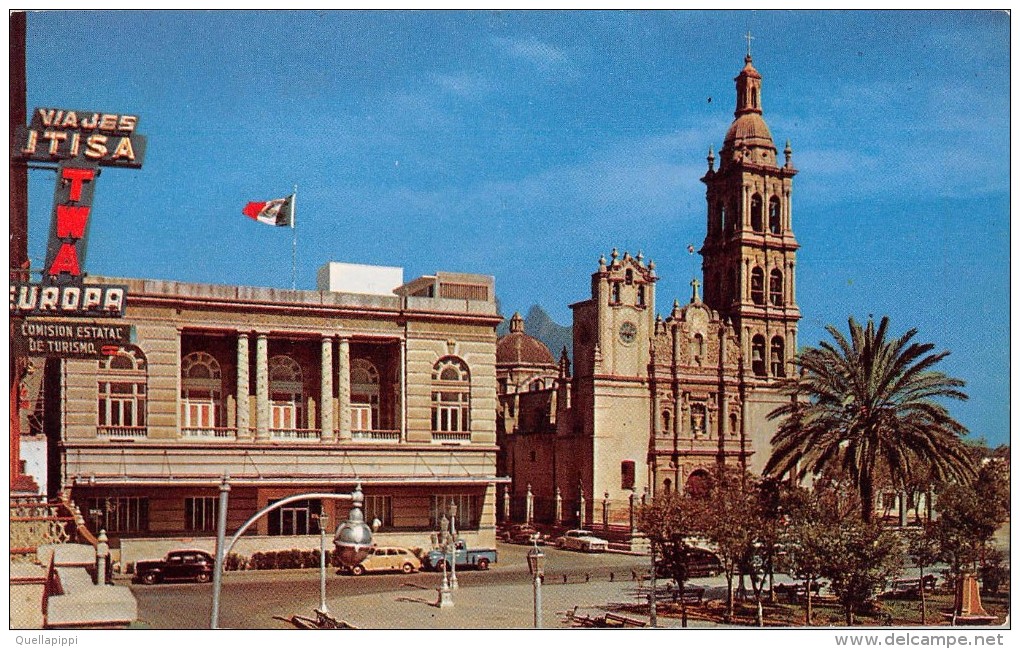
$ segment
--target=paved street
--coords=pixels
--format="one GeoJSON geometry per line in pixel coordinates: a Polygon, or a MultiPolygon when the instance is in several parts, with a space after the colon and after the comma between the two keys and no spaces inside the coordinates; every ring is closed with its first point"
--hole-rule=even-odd
{"type": "MultiPolygon", "coordinates": [[[[454,592],[454,608],[439,609],[434,606],[442,574],[433,573],[369,575],[357,577],[327,573],[327,603],[334,615],[361,628],[531,628],[533,620],[532,585],[525,558],[529,547],[499,544],[499,562],[489,572],[458,571],[459,589],[454,592]]],[[[546,547],[547,563],[543,597],[544,625],[552,629],[561,626],[556,612],[579,606],[596,606],[634,599],[627,591],[635,587],[634,574],[642,575],[648,557],[620,554],[582,554],[546,547]]],[[[225,574],[221,596],[220,625],[229,628],[288,628],[291,624],[277,620],[273,616],[310,615],[319,603],[319,572],[307,570],[232,572],[225,574]]],[[[208,628],[213,585],[184,583],[149,586],[130,584],[138,600],[140,619],[155,629],[208,628]]]]}

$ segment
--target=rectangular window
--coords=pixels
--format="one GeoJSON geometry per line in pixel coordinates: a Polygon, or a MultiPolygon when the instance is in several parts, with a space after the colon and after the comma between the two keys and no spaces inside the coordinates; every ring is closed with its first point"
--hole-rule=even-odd
{"type": "Polygon", "coordinates": [[[454,495],[433,495],[430,508],[430,529],[438,530],[441,519],[444,515],[450,518],[450,505],[457,504],[456,519],[456,526],[458,530],[478,529],[481,505],[481,498],[477,496],[464,494],[454,495]]]}
{"type": "Polygon", "coordinates": [[[621,462],[621,489],[634,489],[635,485],[635,462],[631,460],[625,460],[621,462]]]}
{"type": "Polygon", "coordinates": [[[390,528],[393,526],[392,510],[392,496],[386,495],[365,495],[364,512],[365,520],[370,524],[374,519],[378,519],[381,523],[381,529],[390,528]]]}
{"type": "Polygon", "coordinates": [[[84,513],[96,531],[104,528],[108,533],[141,532],[148,531],[149,525],[148,504],[148,498],[140,497],[112,497],[108,498],[89,498],[86,502],[88,511],[84,513]]]}
{"type": "MultiPolygon", "coordinates": [[[[285,536],[319,534],[319,515],[321,511],[321,501],[317,499],[308,499],[291,502],[268,513],[268,531],[269,535],[285,536]]],[[[277,502],[282,499],[272,500],[271,504],[277,502]]]]}
{"type": "Polygon", "coordinates": [[[186,531],[194,531],[215,532],[218,512],[218,499],[214,497],[187,497],[185,501],[185,518],[184,525],[186,531]]]}
{"type": "Polygon", "coordinates": [[[366,405],[351,405],[351,426],[352,430],[363,431],[373,430],[372,419],[372,410],[370,406],[366,405]]]}

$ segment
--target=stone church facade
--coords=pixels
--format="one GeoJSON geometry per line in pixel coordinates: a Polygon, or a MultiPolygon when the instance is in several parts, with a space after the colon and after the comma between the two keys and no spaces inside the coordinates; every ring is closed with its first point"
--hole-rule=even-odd
{"type": "Polygon", "coordinates": [[[781,167],[777,149],[762,115],[762,79],[748,55],[736,80],[736,111],[717,158],[710,148],[706,175],[707,229],[701,250],[704,288],[694,279],[688,304],[675,300],[666,318],[656,314],[656,264],[614,249],[608,260],[603,256],[591,278],[591,298],[573,304],[573,364],[563,354],[554,369],[549,350],[537,351],[533,337],[526,345],[542,363],[529,365],[532,388],[522,392],[510,377],[522,375],[506,342],[512,336],[520,349],[523,327],[500,340],[497,352],[499,466],[512,480],[499,496],[498,509],[503,520],[531,520],[569,525],[634,525],[634,507],[658,492],[700,488],[713,466],[727,463],[759,473],[767,460],[777,424],[766,415],[784,400],[777,382],[792,370],[800,314],[795,297],[796,242],[792,216],[792,152],[787,142],[781,167]]]}

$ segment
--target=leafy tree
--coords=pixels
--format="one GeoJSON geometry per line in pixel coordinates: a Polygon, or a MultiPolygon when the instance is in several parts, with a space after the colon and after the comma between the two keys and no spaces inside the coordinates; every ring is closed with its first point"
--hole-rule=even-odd
{"type": "Polygon", "coordinates": [[[1002,458],[993,455],[981,459],[977,477],[973,482],[947,485],[938,495],[935,507],[939,518],[934,524],[934,534],[938,539],[941,557],[949,566],[954,582],[966,570],[979,571],[985,564],[990,552],[990,543],[995,533],[1009,516],[1009,467],[1002,458]]]}
{"type": "Polygon", "coordinates": [[[639,528],[645,533],[664,567],[677,584],[680,595],[682,622],[686,627],[687,619],[686,602],[683,596],[686,583],[689,579],[691,555],[695,540],[701,532],[700,524],[704,519],[704,501],[674,492],[667,492],[655,497],[651,503],[641,508],[639,518],[639,528]]]}
{"type": "Polygon", "coordinates": [[[731,620],[734,612],[734,599],[733,578],[739,572],[744,573],[753,553],[758,520],[753,478],[749,474],[733,468],[720,466],[710,483],[700,511],[702,517],[697,526],[714,545],[727,581],[726,620],[731,620]]]}
{"type": "Polygon", "coordinates": [[[932,523],[925,523],[917,530],[912,530],[907,537],[908,552],[919,572],[919,587],[921,618],[920,624],[927,625],[926,610],[926,591],[924,586],[925,574],[925,568],[931,566],[937,562],[941,555],[936,525],[932,523]]]}
{"type": "Polygon", "coordinates": [[[967,400],[963,381],[933,369],[949,352],[933,352],[934,344],[912,342],[917,330],[913,328],[895,340],[887,339],[888,317],[883,317],[877,328],[869,317],[866,327],[849,318],[849,339],[833,326],[826,327],[836,344],[824,341],[816,348],[808,348],[799,357],[801,376],[789,379],[786,387],[791,401],[769,413],[770,418],[783,420],[772,441],[773,451],[764,473],[779,477],[789,474],[800,478],[834,468],[847,475],[858,493],[863,521],[873,521],[876,481],[882,469],[898,484],[907,484],[917,472],[928,471],[938,480],[969,479],[974,470],[960,439],[968,431],[952,417],[939,400],[948,399],[967,400]]]}
{"type": "Polygon", "coordinates": [[[784,508],[786,524],[782,531],[782,540],[786,549],[786,559],[792,573],[806,583],[805,625],[811,626],[813,616],[812,603],[815,584],[822,575],[835,548],[833,539],[841,518],[846,517],[846,507],[841,508],[838,491],[818,485],[814,490],[793,487],[784,497],[784,508]]]}
{"type": "Polygon", "coordinates": [[[831,530],[827,560],[821,567],[821,574],[831,580],[830,587],[842,605],[847,625],[853,626],[858,612],[872,599],[883,585],[901,570],[903,549],[895,534],[877,524],[865,522],[852,517],[843,520],[831,530]]]}

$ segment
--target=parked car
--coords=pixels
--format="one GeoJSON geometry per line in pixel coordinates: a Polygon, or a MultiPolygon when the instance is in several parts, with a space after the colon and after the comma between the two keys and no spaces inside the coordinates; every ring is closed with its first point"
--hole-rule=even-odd
{"type": "Polygon", "coordinates": [[[215,564],[213,556],[202,550],[187,549],[170,551],[162,560],[144,560],[136,562],[134,570],[136,579],[146,584],[153,584],[166,581],[173,581],[192,580],[202,584],[211,580],[215,564]]]}
{"type": "Polygon", "coordinates": [[[581,529],[568,530],[564,535],[558,538],[556,543],[558,548],[588,552],[604,552],[608,550],[608,541],[597,537],[590,531],[581,529]]]}
{"type": "Polygon", "coordinates": [[[422,564],[420,559],[408,549],[400,547],[374,547],[369,549],[368,555],[358,564],[349,568],[349,572],[354,575],[360,575],[370,572],[398,571],[408,574],[421,570],[422,564]]]}
{"type": "Polygon", "coordinates": [[[542,534],[532,526],[527,524],[515,524],[507,528],[503,533],[503,540],[510,543],[531,545],[542,540],[542,534]]]}
{"type": "Polygon", "coordinates": [[[429,570],[442,570],[452,553],[455,558],[456,568],[472,567],[478,570],[488,570],[491,564],[497,562],[497,551],[493,549],[468,549],[463,540],[458,540],[455,545],[455,550],[451,552],[445,552],[441,549],[433,549],[423,558],[423,568],[429,570]]]}
{"type": "MultiPolygon", "coordinates": [[[[709,577],[717,575],[723,572],[723,567],[720,559],[715,553],[703,548],[692,547],[688,549],[688,578],[709,577]]],[[[672,578],[671,569],[665,562],[659,559],[656,564],[656,577],[672,578]]]]}

